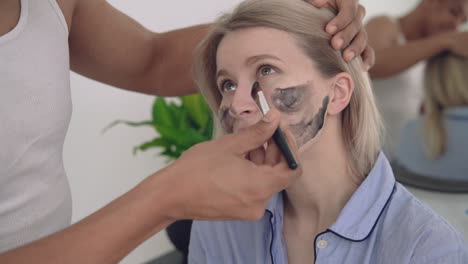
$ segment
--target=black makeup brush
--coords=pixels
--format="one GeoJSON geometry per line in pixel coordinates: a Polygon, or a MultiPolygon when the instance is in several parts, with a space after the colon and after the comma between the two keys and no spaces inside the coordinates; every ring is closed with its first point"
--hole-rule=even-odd
{"type": "MultiPolygon", "coordinates": [[[[273,139],[277,145],[281,152],[285,158],[289,167],[294,170],[298,168],[298,164],[294,156],[280,127],[278,127],[273,135],[273,139]]],[[[263,115],[266,115],[270,110],[269,106],[264,94],[261,89],[258,81],[253,84],[253,85],[251,94],[258,106],[263,115]]]]}

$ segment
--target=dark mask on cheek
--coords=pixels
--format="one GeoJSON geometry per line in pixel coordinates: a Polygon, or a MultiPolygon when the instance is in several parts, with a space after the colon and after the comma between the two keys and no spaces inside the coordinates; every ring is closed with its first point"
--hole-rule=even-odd
{"type": "Polygon", "coordinates": [[[289,127],[294,136],[299,147],[305,144],[316,137],[316,136],[324,126],[325,119],[329,102],[329,96],[325,96],[322,101],[322,105],[316,113],[312,113],[304,112],[304,115],[300,122],[295,124],[291,124],[289,127]]]}
{"type": "Polygon", "coordinates": [[[275,107],[281,112],[287,113],[291,113],[300,111],[303,107],[302,103],[304,98],[308,95],[307,85],[298,85],[300,86],[295,86],[287,88],[281,89],[279,88],[275,90],[272,96],[272,100],[275,107]]]}
{"type": "Polygon", "coordinates": [[[272,100],[275,107],[281,112],[287,114],[286,119],[295,116],[295,120],[300,120],[299,122],[289,123],[289,128],[295,137],[299,147],[316,137],[318,133],[322,128],[324,124],[328,105],[329,103],[329,99],[328,95],[323,98],[321,107],[317,110],[317,106],[313,105],[311,101],[312,94],[311,91],[313,88],[311,82],[304,84],[281,89],[279,88],[275,90],[272,96],[272,100]]]}

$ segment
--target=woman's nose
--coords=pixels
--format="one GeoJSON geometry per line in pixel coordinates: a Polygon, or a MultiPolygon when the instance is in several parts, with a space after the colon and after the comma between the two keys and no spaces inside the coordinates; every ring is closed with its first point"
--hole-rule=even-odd
{"type": "Polygon", "coordinates": [[[251,94],[251,87],[245,87],[241,88],[238,88],[235,93],[230,107],[229,111],[232,116],[236,118],[246,118],[252,116],[254,116],[259,113],[258,108],[251,94]]]}

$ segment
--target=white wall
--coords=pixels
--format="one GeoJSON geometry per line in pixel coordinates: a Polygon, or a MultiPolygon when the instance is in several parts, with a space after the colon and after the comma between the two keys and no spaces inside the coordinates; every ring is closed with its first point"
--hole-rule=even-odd
{"type": "MultiPolygon", "coordinates": [[[[76,75],[72,75],[72,86],[74,111],[65,146],[65,163],[70,181],[74,201],[73,216],[74,221],[81,219],[106,204],[134,186],[148,175],[156,171],[164,166],[164,161],[156,156],[154,152],[140,153],[136,156],[132,156],[132,147],[153,137],[155,133],[149,128],[131,128],[123,126],[119,126],[101,135],[102,128],[115,119],[142,120],[150,118],[150,108],[154,97],[127,92],[94,82],[76,75]]],[[[208,22],[215,18],[220,12],[233,6],[241,0],[213,0],[197,1],[175,0],[168,1],[134,0],[130,1],[118,0],[110,0],[113,5],[137,20],[147,27],[155,31],[164,31],[198,23],[208,22]]],[[[143,262],[172,249],[164,233],[160,233],[152,238],[135,251],[122,262],[131,264],[143,262]]],[[[364,0],[360,2],[367,7],[368,17],[386,12],[393,15],[406,11],[413,6],[418,0],[364,0]]]]}
{"type": "Polygon", "coordinates": [[[392,16],[399,16],[408,12],[418,4],[421,0],[360,0],[360,3],[366,7],[367,13],[367,19],[373,16],[384,14],[392,16]]]}

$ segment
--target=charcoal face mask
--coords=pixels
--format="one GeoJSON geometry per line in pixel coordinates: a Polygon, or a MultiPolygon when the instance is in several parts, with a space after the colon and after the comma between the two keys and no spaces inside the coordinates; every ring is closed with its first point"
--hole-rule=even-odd
{"type": "Polygon", "coordinates": [[[310,82],[309,83],[283,88],[276,88],[270,98],[276,108],[285,115],[282,119],[283,123],[293,134],[299,147],[305,144],[316,137],[316,136],[323,127],[329,102],[329,96],[324,96],[320,105],[313,104],[311,89],[312,89],[310,82]]]}

